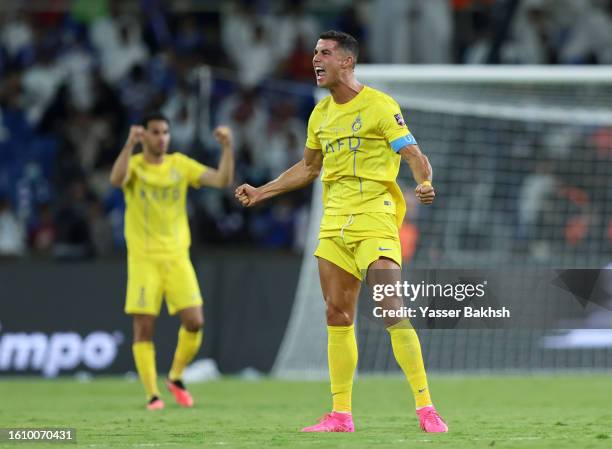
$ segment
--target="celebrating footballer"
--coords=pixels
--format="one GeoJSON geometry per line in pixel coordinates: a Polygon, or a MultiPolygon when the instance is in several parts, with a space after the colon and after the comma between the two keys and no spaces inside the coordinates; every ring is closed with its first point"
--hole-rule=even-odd
{"type": "Polygon", "coordinates": [[[203,165],[179,152],[168,154],[170,139],[170,123],[163,115],[156,113],[145,117],[141,126],[131,126],[128,138],[111,171],[110,180],[113,185],[123,189],[126,204],[125,219],[125,234],[128,252],[128,276],[125,312],[133,317],[133,354],[137,370],[147,396],[147,409],[152,410],[164,409],[164,404],[157,386],[157,376],[153,338],[155,321],[165,297],[170,315],[178,314],[181,321],[177,346],[166,384],[178,404],[184,407],[192,407],[194,402],[182,380],[183,371],[199,350],[202,340],[203,316],[202,299],[195,272],[189,257],[190,233],[186,209],[186,194],[189,186],[196,188],[206,186],[224,189],[233,182],[234,164],[231,130],[226,127],[215,128],[214,135],[222,149],[219,167],[215,169],[203,165]],[[132,155],[136,144],[142,144],[142,153],[132,155]]]}
{"type": "MultiPolygon", "coordinates": [[[[324,214],[320,225],[319,244],[316,250],[322,292],[326,307],[329,370],[333,407],[317,424],[304,428],[303,432],[354,432],[351,397],[358,354],[354,326],[357,299],[363,278],[372,284],[401,281],[401,254],[398,228],[402,223],[406,209],[401,191],[396,182],[401,160],[407,161],[417,184],[415,194],[422,204],[431,204],[435,198],[431,166],[404,122],[399,105],[390,96],[357,82],[354,72],[359,50],[357,41],[350,35],[337,31],[329,31],[320,35],[314,51],[313,63],[317,86],[328,89],[331,94],[319,102],[310,115],[303,159],[272,181],[260,187],[243,184],[236,189],[235,196],[244,206],[251,207],[277,195],[310,185],[322,172],[324,214]]],[[[432,433],[447,432],[448,428],[432,404],[418,336],[407,319],[385,320],[395,357],[406,376],[415,399],[417,416],[422,430],[432,433]]],[[[382,302],[388,309],[401,307],[401,298],[397,297],[382,302]]]]}

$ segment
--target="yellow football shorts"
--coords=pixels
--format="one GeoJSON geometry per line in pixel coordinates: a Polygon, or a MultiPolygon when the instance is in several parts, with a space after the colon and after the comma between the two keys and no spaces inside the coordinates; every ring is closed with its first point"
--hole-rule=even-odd
{"type": "Polygon", "coordinates": [[[186,308],[203,305],[202,299],[194,268],[188,256],[159,259],[150,259],[128,256],[128,277],[125,310],[126,314],[145,314],[158,316],[160,311],[163,298],[165,297],[169,314],[173,315],[186,308]]]}
{"type": "Polygon", "coordinates": [[[328,260],[351,274],[357,278],[363,280],[371,263],[382,257],[391,259],[401,266],[401,248],[395,215],[386,213],[365,213],[352,215],[324,215],[321,222],[319,237],[319,244],[314,254],[316,256],[328,260]]]}

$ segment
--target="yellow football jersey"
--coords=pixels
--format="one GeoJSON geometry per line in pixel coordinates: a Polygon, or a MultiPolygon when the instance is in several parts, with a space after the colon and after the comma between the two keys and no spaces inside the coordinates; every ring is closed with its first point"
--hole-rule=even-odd
{"type": "Polygon", "coordinates": [[[402,222],[406,208],[402,193],[396,181],[400,166],[401,158],[396,152],[407,144],[417,144],[404,122],[399,105],[389,96],[365,85],[360,92],[346,104],[336,104],[330,95],[320,101],[313,110],[309,119],[306,147],[321,150],[323,154],[323,173],[322,177],[324,213],[328,215],[340,215],[381,212],[394,214],[399,228],[402,222]]]}
{"type": "Polygon", "coordinates": [[[173,257],[187,254],[191,240],[186,208],[186,198],[188,186],[199,187],[199,179],[208,167],[180,153],[167,154],[161,164],[151,164],[146,162],[142,153],[130,157],[128,172],[128,180],[123,189],[126,203],[125,220],[125,235],[128,251],[131,256],[156,257],[173,257]]]}

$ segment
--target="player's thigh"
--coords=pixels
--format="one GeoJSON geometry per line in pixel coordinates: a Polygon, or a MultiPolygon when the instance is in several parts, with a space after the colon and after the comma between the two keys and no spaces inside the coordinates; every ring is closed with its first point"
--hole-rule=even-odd
{"type": "Polygon", "coordinates": [[[331,237],[329,238],[320,238],[317,248],[314,254],[317,257],[328,261],[335,265],[359,280],[362,280],[362,275],[357,266],[354,253],[353,248],[348,246],[341,237],[331,237]]]}
{"type": "Polygon", "coordinates": [[[158,316],[160,311],[162,300],[162,284],[161,286],[162,275],[158,262],[142,258],[128,257],[128,276],[125,309],[125,313],[134,315],[137,314],[158,316]]]}
{"type": "Polygon", "coordinates": [[[320,281],[324,299],[326,304],[326,316],[328,325],[351,325],[354,321],[356,306],[361,284],[360,280],[350,273],[341,268],[332,262],[323,258],[319,257],[318,262],[320,281]]]}
{"type": "Polygon", "coordinates": [[[189,308],[201,306],[203,303],[199,286],[193,265],[187,256],[165,261],[164,279],[165,293],[169,313],[173,315],[182,310],[189,308]]]}
{"type": "MultiPolygon", "coordinates": [[[[370,289],[378,288],[383,292],[391,292],[385,293],[382,300],[377,302],[376,305],[387,311],[391,310],[400,311],[403,306],[403,298],[397,291],[396,286],[401,284],[402,276],[401,266],[396,260],[389,257],[400,257],[402,250],[393,248],[393,254],[390,254],[385,251],[380,255],[380,245],[385,245],[381,248],[390,248],[394,246],[393,241],[385,241],[385,239],[372,239],[362,250],[364,253],[363,257],[364,265],[367,264],[367,272],[366,281],[370,289]],[[389,284],[395,288],[387,289],[384,288],[389,284]]],[[[402,318],[394,318],[400,314],[392,314],[391,318],[385,313],[383,320],[386,327],[397,324],[399,322],[405,320],[402,318]]]]}

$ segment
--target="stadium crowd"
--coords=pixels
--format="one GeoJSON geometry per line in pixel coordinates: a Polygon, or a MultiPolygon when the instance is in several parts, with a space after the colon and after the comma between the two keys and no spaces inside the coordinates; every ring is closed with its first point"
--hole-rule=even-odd
{"type": "MultiPolygon", "coordinates": [[[[48,254],[60,258],[79,258],[110,254],[123,246],[123,201],[121,192],[108,184],[108,172],[123,143],[129,125],[138,121],[146,111],[161,110],[172,121],[172,148],[214,165],[219,153],[210,134],[211,125],[225,123],[234,129],[237,160],[236,183],[261,184],[301,158],[307,117],[313,105],[312,47],[319,32],[332,26],[351,33],[364,44],[360,62],[380,63],[491,63],[501,3],[490,0],[461,0],[283,1],[193,2],[194,11],[173,9],[170,1],[76,0],[71,2],[51,1],[47,13],[31,7],[35,2],[10,2],[0,8],[0,255],[48,254]]],[[[612,1],[528,0],[520,4],[507,39],[500,47],[494,62],[544,64],[612,63],[612,1]]],[[[301,249],[307,218],[308,193],[300,193],[282,198],[255,212],[237,207],[230,192],[223,193],[203,190],[190,195],[193,240],[197,244],[249,244],[270,248],[301,249]]]]}

